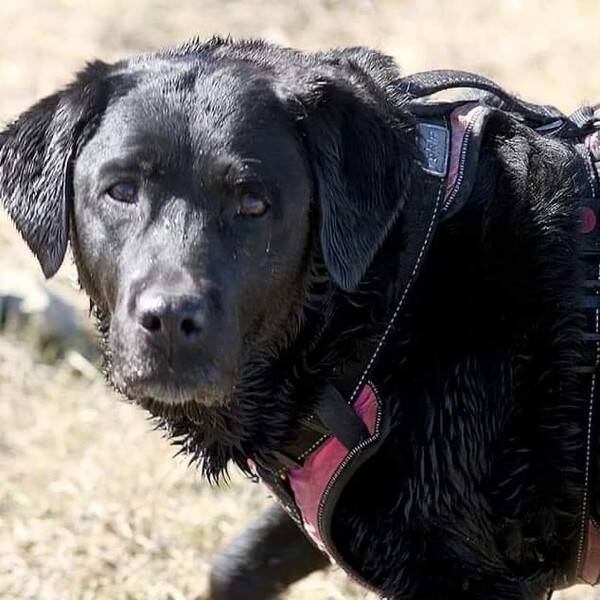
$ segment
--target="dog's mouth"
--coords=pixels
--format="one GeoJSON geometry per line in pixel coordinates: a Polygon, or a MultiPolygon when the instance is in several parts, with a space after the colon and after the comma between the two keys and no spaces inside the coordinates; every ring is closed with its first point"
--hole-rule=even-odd
{"type": "Polygon", "coordinates": [[[128,347],[117,337],[105,345],[105,366],[110,382],[117,391],[133,402],[144,407],[153,415],[158,417],[187,416],[196,422],[200,409],[226,408],[232,396],[236,378],[233,364],[227,364],[197,353],[190,353],[182,360],[170,362],[164,352],[157,352],[146,346],[128,347]]]}
{"type": "Polygon", "coordinates": [[[133,372],[124,373],[119,369],[114,369],[111,376],[111,382],[118,391],[124,395],[131,401],[145,408],[154,416],[168,418],[184,416],[195,422],[199,421],[202,413],[211,408],[224,408],[230,403],[234,385],[228,385],[221,378],[217,378],[213,370],[209,371],[204,370],[185,375],[171,374],[160,374],[133,372]]]}

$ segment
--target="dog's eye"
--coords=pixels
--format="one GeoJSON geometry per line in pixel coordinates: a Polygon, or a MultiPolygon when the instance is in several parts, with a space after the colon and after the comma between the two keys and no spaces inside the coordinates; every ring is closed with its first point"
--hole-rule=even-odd
{"type": "Polygon", "coordinates": [[[245,194],[240,201],[238,209],[238,215],[249,217],[261,217],[268,211],[270,206],[266,200],[258,196],[251,194],[245,194]]]}
{"type": "Polygon", "coordinates": [[[127,182],[120,182],[113,185],[106,192],[110,198],[117,201],[127,203],[134,203],[137,197],[137,189],[135,185],[127,182]]]}

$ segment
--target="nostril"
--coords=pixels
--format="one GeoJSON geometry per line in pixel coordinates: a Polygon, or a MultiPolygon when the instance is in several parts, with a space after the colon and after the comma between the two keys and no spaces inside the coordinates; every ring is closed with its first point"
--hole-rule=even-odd
{"type": "Polygon", "coordinates": [[[158,332],[162,329],[161,323],[161,319],[155,314],[148,313],[141,316],[140,322],[143,328],[150,332],[158,332]]]}
{"type": "Polygon", "coordinates": [[[201,297],[182,295],[171,295],[154,290],[145,291],[138,298],[135,306],[138,331],[155,344],[168,344],[172,348],[176,348],[177,344],[196,345],[204,331],[205,321],[205,300],[201,297]]]}
{"type": "Polygon", "coordinates": [[[186,337],[190,337],[200,332],[200,327],[198,323],[192,318],[186,318],[181,321],[180,327],[182,332],[186,337]]]}

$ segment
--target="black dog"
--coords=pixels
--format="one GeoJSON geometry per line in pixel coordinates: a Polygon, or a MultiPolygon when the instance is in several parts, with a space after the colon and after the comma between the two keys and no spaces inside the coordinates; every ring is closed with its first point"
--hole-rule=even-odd
{"type": "MultiPolygon", "coordinates": [[[[0,133],[0,198],[49,278],[59,268],[70,240],[82,285],[95,306],[110,380],[119,391],[148,409],[214,481],[233,463],[248,472],[248,458],[268,456],[287,444],[325,386],[363,358],[388,319],[397,299],[405,238],[404,209],[423,193],[414,120],[397,85],[399,74],[392,59],[363,48],[308,54],[255,42],[214,40],[114,64],[92,63],[67,88],[41,101],[0,133]]],[[[393,598],[539,599],[552,588],[574,551],[581,513],[585,402],[577,397],[573,374],[581,348],[582,324],[578,310],[577,216],[572,177],[574,154],[566,145],[542,138],[500,112],[487,124],[476,182],[465,209],[439,226],[410,301],[378,364],[380,390],[392,408],[391,429],[379,451],[346,487],[332,521],[337,540],[352,566],[386,595],[393,598]]],[[[325,562],[278,513],[219,561],[214,582],[214,597],[264,597],[325,562]],[[234,587],[257,574],[274,579],[246,586],[246,596],[234,587]]]]}

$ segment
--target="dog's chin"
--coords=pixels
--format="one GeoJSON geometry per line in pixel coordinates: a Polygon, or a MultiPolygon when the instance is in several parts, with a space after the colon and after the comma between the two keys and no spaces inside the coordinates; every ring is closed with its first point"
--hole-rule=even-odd
{"type": "Polygon", "coordinates": [[[216,410],[226,408],[230,401],[223,395],[211,394],[204,394],[200,397],[191,397],[187,400],[181,399],[176,403],[170,403],[151,396],[137,396],[133,398],[129,396],[129,398],[149,412],[152,416],[170,421],[181,421],[186,420],[200,426],[204,426],[211,422],[213,414],[216,410]]]}
{"type": "Polygon", "coordinates": [[[116,389],[130,400],[148,410],[153,416],[170,419],[186,418],[200,424],[204,416],[213,410],[225,408],[230,404],[232,393],[232,387],[218,386],[205,381],[199,383],[174,381],[157,381],[152,378],[132,379],[125,378],[114,372],[110,381],[116,389]]]}

